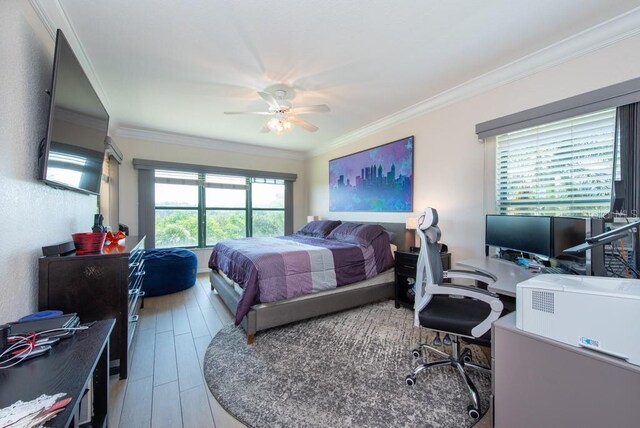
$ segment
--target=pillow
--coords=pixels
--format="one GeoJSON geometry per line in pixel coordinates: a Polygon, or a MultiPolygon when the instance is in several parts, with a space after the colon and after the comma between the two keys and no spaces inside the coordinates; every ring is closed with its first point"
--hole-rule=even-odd
{"type": "Polygon", "coordinates": [[[316,220],[308,223],[296,232],[296,234],[315,237],[322,238],[326,238],[329,233],[341,224],[341,221],[327,220],[316,220]]]}
{"type": "Polygon", "coordinates": [[[327,238],[363,246],[369,246],[373,240],[381,234],[385,232],[385,230],[381,225],[369,224],[368,225],[356,223],[345,222],[334,229],[327,238]]]}
{"type": "Polygon", "coordinates": [[[390,231],[389,231],[385,229],[385,231],[389,237],[389,240],[390,242],[394,240],[397,235],[397,233],[390,231]]]}

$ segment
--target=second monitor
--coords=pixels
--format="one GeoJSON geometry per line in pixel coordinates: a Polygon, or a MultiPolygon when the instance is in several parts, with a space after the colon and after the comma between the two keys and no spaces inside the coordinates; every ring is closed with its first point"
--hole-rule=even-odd
{"type": "Polygon", "coordinates": [[[551,258],[555,258],[562,254],[563,250],[585,241],[587,232],[586,218],[542,216],[507,215],[486,215],[486,228],[485,243],[486,247],[492,246],[551,258]]]}

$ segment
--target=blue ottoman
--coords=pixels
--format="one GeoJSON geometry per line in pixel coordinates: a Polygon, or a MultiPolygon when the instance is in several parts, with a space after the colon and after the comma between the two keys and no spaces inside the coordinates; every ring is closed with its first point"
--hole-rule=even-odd
{"type": "Polygon", "coordinates": [[[191,287],[195,284],[197,271],[197,257],[195,253],[187,249],[171,248],[165,249],[150,249],[145,251],[144,258],[144,266],[145,274],[142,285],[142,289],[145,293],[145,297],[156,296],[177,292],[191,287]]]}

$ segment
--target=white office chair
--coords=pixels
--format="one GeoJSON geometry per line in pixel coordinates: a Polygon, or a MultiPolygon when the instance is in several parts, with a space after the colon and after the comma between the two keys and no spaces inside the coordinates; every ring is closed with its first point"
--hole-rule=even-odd
{"type": "Polygon", "coordinates": [[[435,346],[450,345],[452,350],[447,354],[425,343],[413,350],[413,357],[426,357],[426,349],[445,359],[420,364],[406,378],[406,383],[413,386],[416,382],[416,375],[423,370],[449,365],[455,367],[463,379],[471,397],[472,402],[467,409],[470,416],[475,419],[480,417],[479,399],[477,389],[464,370],[468,368],[489,372],[489,368],[473,363],[470,349],[459,347],[461,337],[466,342],[486,345],[490,344],[492,322],[498,319],[503,311],[503,304],[497,295],[477,287],[443,283],[443,278],[466,278],[490,284],[494,280],[489,276],[478,272],[466,271],[455,271],[443,272],[439,250],[440,230],[437,226],[438,219],[437,210],[428,207],[419,219],[418,231],[422,241],[418,262],[415,289],[414,324],[436,331],[435,346]],[[445,334],[444,340],[440,340],[440,333],[445,334]]]}

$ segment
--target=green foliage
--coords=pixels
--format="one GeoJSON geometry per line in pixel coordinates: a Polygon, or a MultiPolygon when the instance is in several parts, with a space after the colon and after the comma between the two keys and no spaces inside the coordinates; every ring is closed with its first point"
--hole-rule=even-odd
{"type": "Polygon", "coordinates": [[[198,219],[197,210],[156,210],[156,247],[173,247],[198,246],[198,219]]]}
{"type": "Polygon", "coordinates": [[[217,211],[213,210],[206,210],[206,245],[213,245],[220,240],[241,238],[246,236],[246,231],[245,210],[232,211],[222,210],[217,211]]]}
{"type": "MultiPolygon", "coordinates": [[[[191,186],[161,184],[156,183],[156,199],[162,193],[156,211],[155,229],[157,247],[196,247],[200,245],[202,231],[199,231],[198,218],[198,209],[203,210],[205,218],[205,246],[212,246],[220,240],[242,238],[246,236],[246,222],[247,212],[244,208],[244,199],[231,196],[245,195],[245,190],[207,188],[205,196],[206,205],[200,200],[200,206],[185,202],[179,202],[191,195],[191,186]],[[161,205],[175,206],[193,206],[193,209],[160,209],[161,205]],[[205,206],[215,206],[219,209],[203,209],[205,206]],[[241,204],[232,202],[242,200],[241,204]]],[[[252,228],[253,236],[263,237],[284,235],[284,185],[253,183],[253,207],[264,208],[252,210],[252,228]]]]}
{"type": "Polygon", "coordinates": [[[284,211],[253,211],[253,236],[255,237],[284,236],[284,211]]]}

